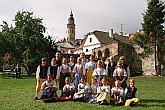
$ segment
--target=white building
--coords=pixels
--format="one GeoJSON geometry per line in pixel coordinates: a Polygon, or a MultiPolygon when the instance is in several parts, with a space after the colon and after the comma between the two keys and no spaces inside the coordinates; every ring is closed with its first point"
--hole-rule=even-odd
{"type": "Polygon", "coordinates": [[[105,32],[99,31],[96,30],[92,32],[90,32],[86,35],[86,39],[84,43],[83,50],[84,53],[88,55],[91,54],[92,54],[92,50],[95,48],[97,48],[107,45],[112,42],[111,36],[113,39],[113,31],[111,28],[109,35],[106,35],[109,33],[105,32]]]}

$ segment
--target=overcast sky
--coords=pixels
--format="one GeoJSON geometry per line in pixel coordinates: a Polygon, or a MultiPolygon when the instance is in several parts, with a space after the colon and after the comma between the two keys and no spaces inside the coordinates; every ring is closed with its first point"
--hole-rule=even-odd
{"type": "Polygon", "coordinates": [[[120,32],[121,28],[121,24],[123,24],[123,32],[126,33],[134,33],[141,28],[141,24],[143,19],[142,13],[147,7],[147,0],[0,0],[0,24],[2,24],[2,21],[7,21],[10,25],[14,17],[14,16],[18,10],[19,11],[24,10],[33,11],[35,16],[43,18],[43,20],[44,24],[48,30],[48,32],[50,35],[62,37],[66,36],[66,27],[67,21],[69,17],[71,9],[73,10],[73,14],[75,19],[76,29],[76,38],[83,38],[81,37],[91,31],[98,30],[105,31],[109,31],[109,29],[113,28],[115,32],[120,32]]]}

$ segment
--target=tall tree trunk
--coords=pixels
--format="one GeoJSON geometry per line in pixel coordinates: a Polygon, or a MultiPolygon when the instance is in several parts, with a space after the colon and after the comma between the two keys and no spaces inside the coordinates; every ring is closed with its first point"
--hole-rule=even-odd
{"type": "Polygon", "coordinates": [[[163,59],[162,55],[163,56],[162,50],[161,52],[161,48],[162,44],[161,46],[159,42],[159,45],[157,47],[157,54],[158,64],[158,68],[157,66],[158,70],[158,75],[161,75],[161,67],[163,59]]]}
{"type": "Polygon", "coordinates": [[[32,75],[31,74],[28,68],[24,63],[23,66],[25,69],[28,75],[32,75]]]}
{"type": "Polygon", "coordinates": [[[156,40],[157,42],[156,36],[155,34],[154,38],[155,42],[154,40],[155,44],[154,46],[155,56],[155,67],[156,75],[158,75],[157,64],[157,44],[156,40]]]}

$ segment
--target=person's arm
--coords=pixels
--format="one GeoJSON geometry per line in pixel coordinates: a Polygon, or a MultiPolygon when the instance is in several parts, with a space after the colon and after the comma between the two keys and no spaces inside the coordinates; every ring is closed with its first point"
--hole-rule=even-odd
{"type": "Polygon", "coordinates": [[[37,81],[39,81],[40,77],[39,75],[40,71],[40,65],[37,67],[36,76],[37,81]]]}
{"type": "Polygon", "coordinates": [[[84,65],[83,68],[83,75],[86,75],[86,70],[84,65]]]}
{"type": "Polygon", "coordinates": [[[61,69],[61,65],[59,68],[58,66],[56,78],[58,80],[60,76],[61,69]]]}
{"type": "Polygon", "coordinates": [[[124,97],[124,91],[122,87],[120,90],[120,96],[124,97]]]}
{"type": "Polygon", "coordinates": [[[128,90],[129,89],[125,88],[124,95],[125,98],[126,96],[128,90]]]}
{"type": "Polygon", "coordinates": [[[105,92],[110,94],[111,92],[110,86],[109,88],[108,86],[105,90],[105,92]]]}
{"type": "Polygon", "coordinates": [[[67,67],[68,65],[69,74],[71,72],[71,68],[68,64],[67,67]]]}
{"type": "Polygon", "coordinates": [[[54,79],[53,81],[53,86],[52,84],[53,88],[56,88],[56,83],[54,79]]]}
{"type": "Polygon", "coordinates": [[[135,94],[135,98],[138,98],[138,92],[136,90],[135,94]]]}
{"type": "Polygon", "coordinates": [[[105,69],[103,67],[103,75],[106,76],[107,76],[107,73],[105,69]]]}
{"type": "Polygon", "coordinates": [[[41,86],[41,90],[45,90],[46,86],[46,82],[43,82],[41,86]]]}
{"type": "Polygon", "coordinates": [[[127,76],[127,74],[125,70],[124,71],[124,77],[122,81],[120,82],[121,84],[126,80],[127,76]]]}
{"type": "Polygon", "coordinates": [[[116,75],[117,77],[116,72],[118,70],[115,69],[113,73],[113,76],[115,80],[117,80],[116,75]]]}
{"type": "Polygon", "coordinates": [[[66,84],[63,88],[63,92],[66,92],[67,91],[67,87],[66,84]]]}
{"type": "Polygon", "coordinates": [[[75,87],[73,83],[72,82],[70,90],[73,91],[75,90],[75,87]]]}
{"type": "Polygon", "coordinates": [[[47,72],[47,77],[50,73],[50,67],[49,65],[47,72]]]}
{"type": "Polygon", "coordinates": [[[76,68],[77,64],[76,63],[73,69],[73,73],[76,73],[76,68]]]}
{"type": "Polygon", "coordinates": [[[130,76],[130,68],[128,66],[126,72],[127,70],[127,78],[131,77],[130,76]]]}

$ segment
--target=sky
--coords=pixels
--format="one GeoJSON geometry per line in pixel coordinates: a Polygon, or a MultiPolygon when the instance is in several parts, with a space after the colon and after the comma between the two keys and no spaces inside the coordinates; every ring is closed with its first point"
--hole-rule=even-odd
{"type": "Polygon", "coordinates": [[[119,33],[121,30],[121,23],[122,25],[122,29],[123,33],[129,34],[134,33],[140,29],[141,29],[141,23],[143,22],[143,18],[142,14],[147,8],[147,0],[0,0],[0,24],[2,24],[2,21],[7,21],[8,24],[13,24],[13,21],[14,17],[18,11],[22,11],[24,10],[34,12],[34,15],[37,17],[43,18],[43,22],[45,27],[47,28],[47,32],[46,33],[58,39],[66,36],[66,26],[72,8],[73,15],[75,19],[76,29],[76,38],[81,38],[86,34],[95,30],[98,30],[107,32],[111,29],[114,29],[114,33],[115,32],[119,33]]]}

